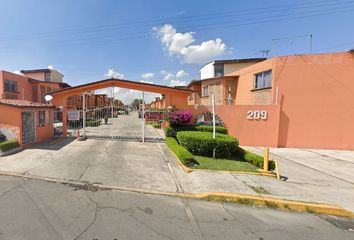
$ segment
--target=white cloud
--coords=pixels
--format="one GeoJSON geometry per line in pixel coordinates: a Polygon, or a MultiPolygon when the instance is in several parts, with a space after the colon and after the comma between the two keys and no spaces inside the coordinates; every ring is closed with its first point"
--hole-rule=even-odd
{"type": "Polygon", "coordinates": [[[214,42],[214,40],[210,40],[205,42],[203,42],[199,45],[191,45],[187,47],[182,49],[180,53],[183,57],[183,61],[186,63],[204,63],[209,61],[220,55],[224,54],[226,51],[226,47],[225,43],[223,43],[221,39],[217,38],[214,42]]]}
{"type": "Polygon", "coordinates": [[[146,80],[149,79],[153,78],[154,76],[154,74],[150,72],[146,72],[148,73],[143,73],[141,76],[142,78],[146,80]]]}
{"type": "Polygon", "coordinates": [[[155,83],[151,81],[141,80],[140,81],[140,82],[145,83],[153,84],[155,83]]]}
{"type": "MultiPolygon", "coordinates": [[[[112,88],[105,88],[103,89],[97,90],[96,89],[95,94],[105,94],[109,97],[112,97],[112,88]]],[[[117,100],[117,95],[121,90],[122,89],[118,87],[114,87],[114,96],[117,100]]]]}
{"type": "Polygon", "coordinates": [[[163,46],[170,56],[175,55],[179,57],[183,63],[204,63],[210,61],[223,54],[227,53],[227,48],[225,43],[219,38],[203,42],[201,44],[191,45],[195,40],[194,38],[195,32],[178,33],[174,27],[170,24],[166,24],[160,27],[154,27],[153,31],[160,40],[163,46]]]}
{"type": "MultiPolygon", "coordinates": [[[[134,99],[136,98],[141,99],[142,97],[142,92],[137,90],[129,89],[124,89],[124,91],[123,91],[118,94],[117,93],[117,98],[123,102],[125,104],[131,104],[134,99]]],[[[148,103],[152,101],[157,97],[160,97],[160,94],[155,93],[145,92],[144,95],[144,100],[147,104],[148,103]]]]}
{"type": "Polygon", "coordinates": [[[176,80],[171,80],[170,82],[170,86],[186,86],[187,85],[186,81],[176,80]]]}
{"type": "Polygon", "coordinates": [[[108,69],[107,73],[103,76],[111,78],[125,79],[123,78],[125,77],[123,73],[120,73],[116,71],[112,68],[110,69],[108,69]]]}
{"type": "MultiPolygon", "coordinates": [[[[132,101],[136,98],[141,99],[142,97],[142,91],[141,91],[130,89],[115,87],[114,90],[114,98],[117,99],[121,100],[124,104],[128,105],[132,103],[132,101]]],[[[153,93],[149,92],[145,92],[144,95],[144,99],[146,103],[150,103],[152,101],[157,97],[161,97],[161,94],[153,93]]],[[[94,92],[97,94],[105,94],[109,97],[112,97],[112,88],[107,88],[103,89],[97,90],[94,92]]],[[[140,82],[144,82],[153,84],[153,82],[141,80],[140,82]]]]}
{"type": "Polygon", "coordinates": [[[188,73],[187,72],[183,70],[179,70],[176,74],[176,78],[183,78],[183,77],[188,75],[188,73]]]}
{"type": "Polygon", "coordinates": [[[48,65],[47,68],[53,70],[54,70],[54,69],[53,65],[48,65]]]}
{"type": "Polygon", "coordinates": [[[167,50],[170,55],[177,53],[182,49],[195,41],[193,37],[194,33],[193,32],[181,33],[177,33],[175,28],[172,25],[168,24],[163,25],[165,26],[159,27],[154,27],[153,30],[155,33],[157,37],[159,37],[161,42],[167,50]]]}
{"type": "Polygon", "coordinates": [[[164,80],[172,80],[175,76],[173,74],[169,73],[167,73],[164,78],[164,80]]]}

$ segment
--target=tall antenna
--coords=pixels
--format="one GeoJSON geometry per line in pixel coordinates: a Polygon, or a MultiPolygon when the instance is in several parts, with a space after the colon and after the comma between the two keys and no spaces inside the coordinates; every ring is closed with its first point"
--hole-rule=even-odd
{"type": "Polygon", "coordinates": [[[308,36],[309,40],[309,52],[311,55],[312,51],[312,47],[313,43],[312,42],[313,36],[312,34],[308,34],[306,35],[299,35],[286,37],[280,38],[276,38],[272,39],[272,56],[275,56],[276,42],[284,40],[286,40],[298,38],[307,38],[308,36]]]}
{"type": "Polygon", "coordinates": [[[265,56],[268,57],[271,50],[269,49],[265,49],[258,51],[263,54],[262,55],[264,58],[265,56]]]}

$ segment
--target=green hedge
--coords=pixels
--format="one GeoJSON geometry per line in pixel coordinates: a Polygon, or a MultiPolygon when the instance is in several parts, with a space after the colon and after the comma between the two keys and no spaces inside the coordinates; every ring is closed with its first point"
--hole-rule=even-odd
{"type": "Polygon", "coordinates": [[[0,133],[0,143],[3,142],[7,141],[7,139],[5,135],[1,132],[0,133]]]}
{"type": "MultiPolygon", "coordinates": [[[[176,138],[177,132],[182,131],[196,131],[209,132],[213,132],[213,127],[208,125],[202,125],[198,126],[192,125],[184,125],[180,126],[169,126],[164,129],[166,137],[171,137],[176,138]]],[[[216,126],[215,131],[216,129],[216,133],[227,134],[227,129],[224,127],[220,126],[216,126]]]]}
{"type": "Polygon", "coordinates": [[[7,141],[0,143],[0,151],[3,151],[4,152],[14,148],[19,147],[19,144],[17,140],[11,140],[7,141]]]}
{"type": "MultiPolygon", "coordinates": [[[[200,125],[195,127],[196,131],[209,132],[213,132],[213,126],[207,125],[200,125]]],[[[216,133],[227,134],[228,134],[228,132],[226,128],[221,126],[216,126],[215,129],[216,133]]]]}
{"type": "Polygon", "coordinates": [[[238,140],[234,137],[228,135],[216,133],[216,139],[213,139],[213,134],[210,132],[188,131],[182,131],[177,133],[177,139],[180,145],[184,147],[193,154],[203,156],[213,156],[213,149],[216,149],[216,157],[228,157],[232,155],[236,150],[239,144],[238,140]]]}
{"type": "Polygon", "coordinates": [[[101,120],[99,119],[97,120],[87,120],[86,123],[86,127],[96,127],[101,125],[101,120]]]}
{"type": "Polygon", "coordinates": [[[194,131],[196,130],[194,125],[184,125],[180,126],[169,126],[164,129],[165,135],[167,137],[171,137],[176,138],[177,132],[182,131],[194,131]]]}
{"type": "Polygon", "coordinates": [[[183,164],[187,166],[191,166],[196,162],[194,159],[193,155],[186,149],[180,145],[178,143],[175,138],[170,137],[166,137],[166,140],[165,138],[168,147],[173,151],[183,164]]]}
{"type": "MultiPolygon", "coordinates": [[[[244,159],[245,161],[250,162],[250,163],[263,169],[263,157],[238,147],[235,153],[235,155],[240,157],[244,159]]],[[[274,170],[275,168],[275,162],[273,161],[269,161],[269,170],[274,170]]]]}

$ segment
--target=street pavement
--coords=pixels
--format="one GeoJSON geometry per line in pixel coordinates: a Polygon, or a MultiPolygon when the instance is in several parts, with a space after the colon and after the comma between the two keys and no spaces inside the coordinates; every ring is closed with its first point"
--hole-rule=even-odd
{"type": "MultiPolygon", "coordinates": [[[[330,168],[322,169],[314,165],[316,161],[322,165],[326,164],[325,160],[332,166],[329,157],[318,154],[308,161],[303,160],[294,153],[290,154],[284,153],[270,156],[279,160],[280,172],[283,177],[283,182],[271,177],[223,172],[195,171],[188,173],[184,172],[175,157],[164,143],[148,142],[150,143],[100,140],[75,141],[69,138],[54,145],[37,145],[12,155],[0,158],[0,171],[4,173],[14,173],[32,177],[45,177],[56,180],[68,180],[101,184],[122,188],[133,188],[152,191],[193,193],[214,192],[224,192],[257,195],[274,197],[282,199],[331,204],[343,207],[354,212],[354,185],[347,171],[352,173],[350,160],[344,160],[352,156],[348,153],[341,154],[341,160],[335,160],[337,165],[332,172],[330,168]],[[264,189],[262,193],[255,191],[258,187],[264,189]],[[341,171],[346,174],[338,175],[335,171],[341,171]],[[342,161],[345,163],[340,170],[342,161]]],[[[263,149],[249,149],[261,154],[263,149]]],[[[276,149],[271,149],[271,153],[276,153],[276,149]]]]}
{"type": "Polygon", "coordinates": [[[233,204],[226,204],[154,195],[149,195],[118,191],[91,191],[78,188],[73,186],[37,180],[0,176],[0,239],[4,240],[77,239],[99,240],[152,239],[194,239],[198,240],[217,239],[249,239],[260,240],[309,239],[313,240],[354,239],[354,232],[347,229],[354,224],[352,220],[335,218],[328,216],[318,216],[307,213],[298,213],[269,209],[255,208],[233,204]],[[336,223],[343,221],[349,225],[341,224],[335,226],[332,221],[336,223]]]}

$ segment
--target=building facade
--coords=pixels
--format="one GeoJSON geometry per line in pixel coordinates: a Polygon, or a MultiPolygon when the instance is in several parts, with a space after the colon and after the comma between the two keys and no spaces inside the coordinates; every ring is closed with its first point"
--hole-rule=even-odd
{"type": "Polygon", "coordinates": [[[266,58],[250,58],[246,59],[242,59],[220,60],[216,60],[205,65],[200,69],[200,79],[207,79],[211,78],[222,77],[226,75],[241,69],[252,65],[259,62],[266,60],[266,58]]]}
{"type": "Polygon", "coordinates": [[[38,70],[23,70],[21,75],[5,71],[0,71],[0,130],[5,133],[8,137],[17,139],[21,145],[25,145],[43,141],[53,136],[53,114],[54,106],[47,104],[44,97],[47,93],[67,87],[69,87],[69,85],[63,82],[63,76],[58,74],[57,71],[51,70],[42,69],[38,70]],[[43,78],[39,77],[42,73],[43,78]],[[47,75],[46,79],[43,77],[47,75]],[[37,79],[32,77],[38,77],[37,79]],[[53,82],[50,80],[56,80],[53,82]]]}
{"type": "MultiPolygon", "coordinates": [[[[241,145],[281,147],[319,148],[332,149],[354,149],[354,143],[353,139],[354,129],[352,122],[354,115],[353,99],[354,87],[354,54],[350,52],[339,52],[341,53],[295,55],[274,57],[241,69],[223,77],[203,80],[189,84],[189,88],[194,90],[199,102],[188,101],[196,115],[197,114],[210,109],[211,100],[203,100],[210,98],[210,91],[207,97],[205,87],[216,89],[214,96],[218,94],[223,101],[216,101],[216,111],[228,128],[230,133],[239,139],[241,145]]],[[[194,96],[189,98],[198,100],[194,96]]]]}

